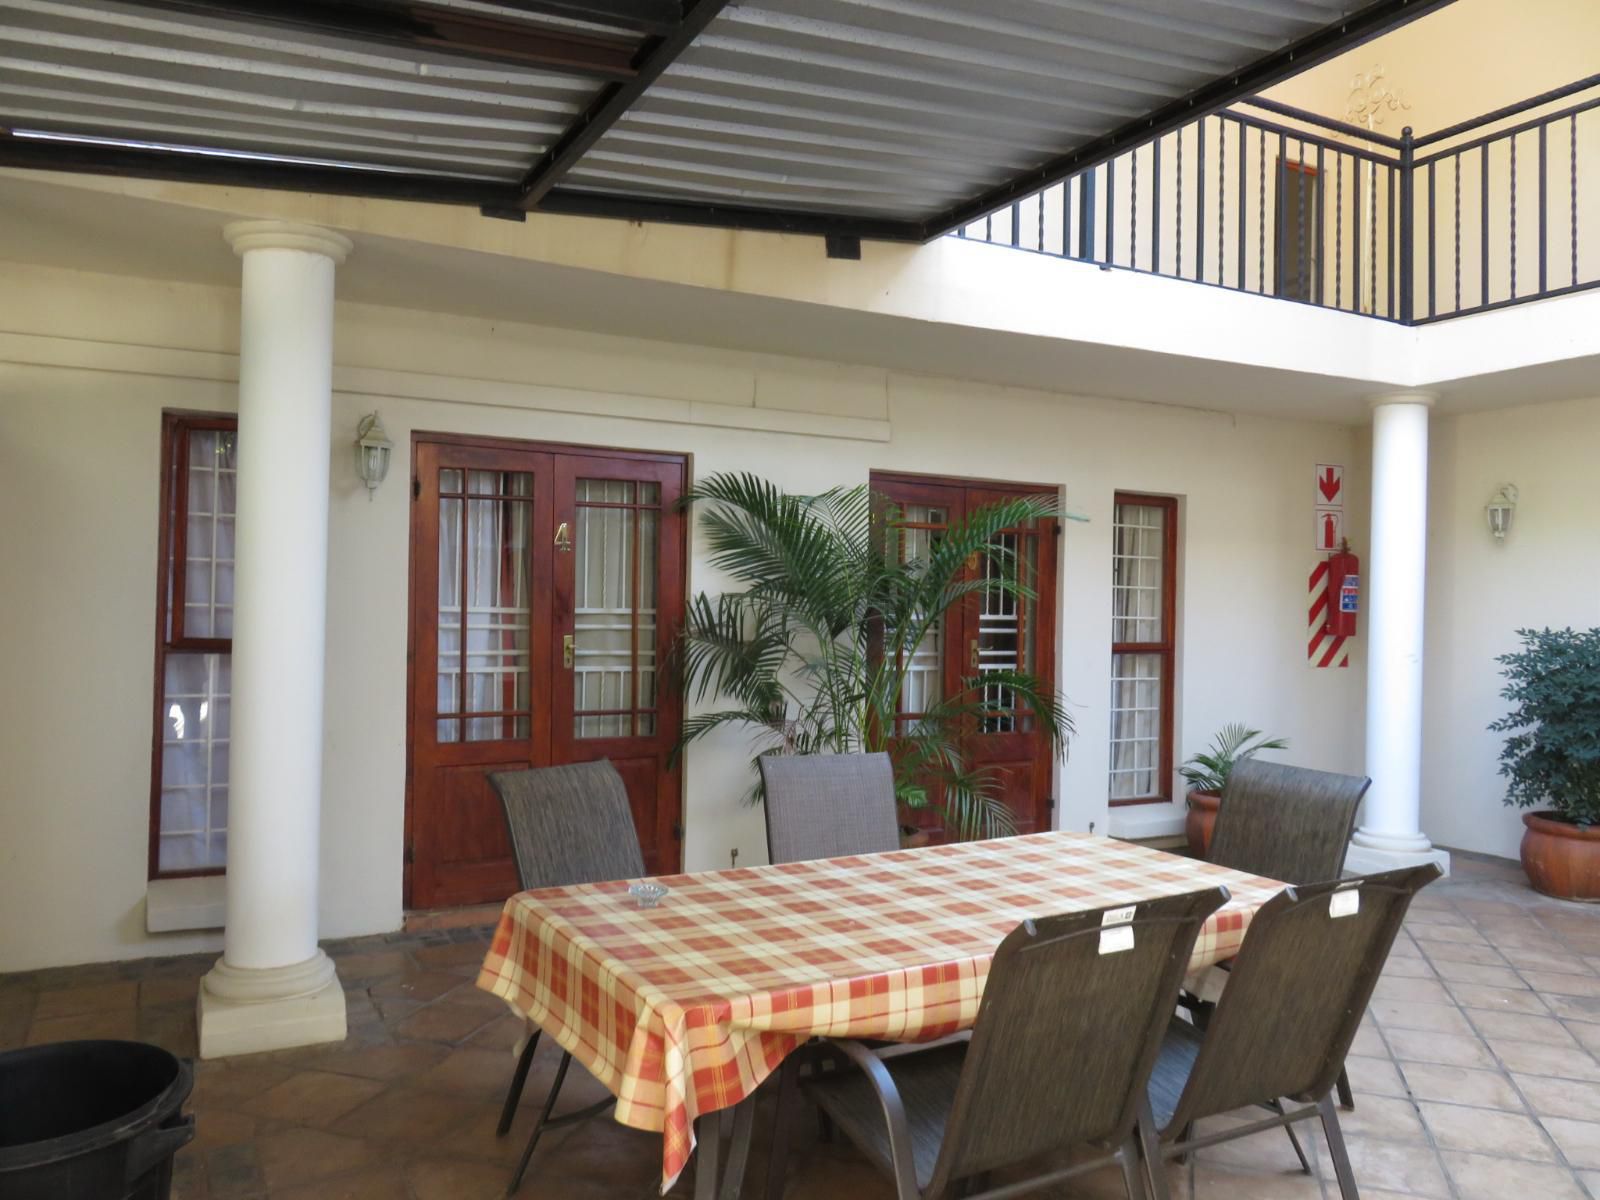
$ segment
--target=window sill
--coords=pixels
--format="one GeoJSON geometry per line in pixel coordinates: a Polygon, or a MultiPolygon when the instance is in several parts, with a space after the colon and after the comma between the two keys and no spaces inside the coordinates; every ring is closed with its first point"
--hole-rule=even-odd
{"type": "Polygon", "coordinates": [[[226,879],[223,874],[196,877],[152,880],[147,883],[146,928],[151,933],[220,929],[224,926],[226,909],[226,879]]]}
{"type": "Polygon", "coordinates": [[[1139,840],[1174,836],[1184,833],[1185,807],[1180,801],[1113,807],[1109,810],[1108,831],[1111,836],[1129,840],[1139,840]]]}

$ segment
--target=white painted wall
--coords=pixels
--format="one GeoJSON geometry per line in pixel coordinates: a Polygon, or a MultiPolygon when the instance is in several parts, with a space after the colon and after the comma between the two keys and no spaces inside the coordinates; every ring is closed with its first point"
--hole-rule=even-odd
{"type": "MultiPolygon", "coordinates": [[[[1305,578],[1311,564],[1312,464],[1345,461],[1352,496],[1365,490],[1351,427],[1085,398],[986,386],[817,361],[677,345],[345,303],[336,316],[321,912],[324,937],[392,930],[400,923],[406,678],[408,493],[402,464],[369,504],[347,452],[359,415],[377,407],[399,448],[419,429],[693,452],[696,474],[748,467],[793,490],[862,482],[873,467],[1055,483],[1092,523],[1068,526],[1063,545],[1060,675],[1080,730],[1061,778],[1062,826],[1106,830],[1111,509],[1118,487],[1184,497],[1179,757],[1201,746],[1223,721],[1246,719],[1292,739],[1294,761],[1335,769],[1359,763],[1361,671],[1311,671],[1304,662],[1305,578]]],[[[7,265],[0,304],[0,501],[9,513],[5,574],[0,577],[0,672],[8,682],[0,715],[0,970],[187,950],[214,943],[205,937],[145,935],[143,927],[154,623],[159,413],[163,407],[222,410],[234,407],[237,292],[229,289],[7,265]]],[[[760,858],[760,811],[740,807],[745,749],[734,735],[691,752],[685,770],[689,868],[760,858]]],[[[714,589],[719,582],[697,557],[691,584],[714,589]]]]}
{"type": "Polygon", "coordinates": [[[1437,844],[1514,857],[1521,837],[1520,810],[1503,807],[1504,781],[1496,772],[1503,735],[1485,732],[1485,726],[1506,711],[1495,656],[1516,648],[1516,628],[1600,625],[1600,502],[1595,493],[1595,465],[1600,452],[1600,398],[1441,417],[1432,431],[1422,820],[1424,829],[1437,844]],[[1488,532],[1484,507],[1500,485],[1515,483],[1522,493],[1511,533],[1499,544],[1488,532]]]}

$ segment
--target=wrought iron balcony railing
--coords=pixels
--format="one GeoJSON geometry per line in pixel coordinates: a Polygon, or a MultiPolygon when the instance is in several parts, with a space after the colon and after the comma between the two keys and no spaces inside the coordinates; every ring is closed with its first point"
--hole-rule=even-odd
{"type": "Polygon", "coordinates": [[[1421,137],[1407,128],[1398,138],[1261,98],[1218,112],[978,219],[954,235],[1119,268],[1147,272],[1412,324],[1429,322],[1600,286],[1600,239],[1593,237],[1600,199],[1600,74],[1421,137]]]}

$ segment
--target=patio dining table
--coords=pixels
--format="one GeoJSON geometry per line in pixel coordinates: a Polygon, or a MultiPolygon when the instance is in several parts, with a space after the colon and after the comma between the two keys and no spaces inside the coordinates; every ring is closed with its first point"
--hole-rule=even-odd
{"type": "Polygon", "coordinates": [[[662,1134],[662,1191],[669,1189],[702,1142],[696,1194],[708,1200],[718,1192],[717,1158],[732,1131],[721,1196],[736,1196],[745,1163],[754,1093],[793,1050],[817,1036],[912,1042],[936,1040],[972,1027],[993,953],[1004,936],[1024,918],[1116,905],[1223,884],[1232,898],[1205,923],[1189,965],[1194,973],[1236,954],[1254,912],[1284,885],[1273,881],[1104,837],[1062,831],[869,855],[662,877],[669,891],[656,908],[640,907],[623,881],[525,891],[508,899],[477,982],[545,1031],[618,1098],[614,1117],[624,1125],[662,1134]]]}

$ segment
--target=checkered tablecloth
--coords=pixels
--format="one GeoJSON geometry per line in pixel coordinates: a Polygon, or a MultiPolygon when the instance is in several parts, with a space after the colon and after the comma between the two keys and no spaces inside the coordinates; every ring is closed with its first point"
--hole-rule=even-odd
{"type": "Polygon", "coordinates": [[[907,1041],[932,1040],[972,1026],[992,956],[1001,939],[1024,918],[1122,904],[1224,883],[1233,897],[1204,926],[1190,965],[1194,971],[1235,955],[1253,912],[1282,887],[1279,883],[1117,841],[1070,831],[873,855],[663,877],[671,891],[656,909],[639,909],[624,882],[525,891],[508,899],[477,983],[538,1025],[618,1097],[617,1121],[664,1134],[663,1179],[669,1187],[690,1158],[695,1117],[733,1105],[752,1093],[797,1045],[821,1035],[907,1041]]]}

